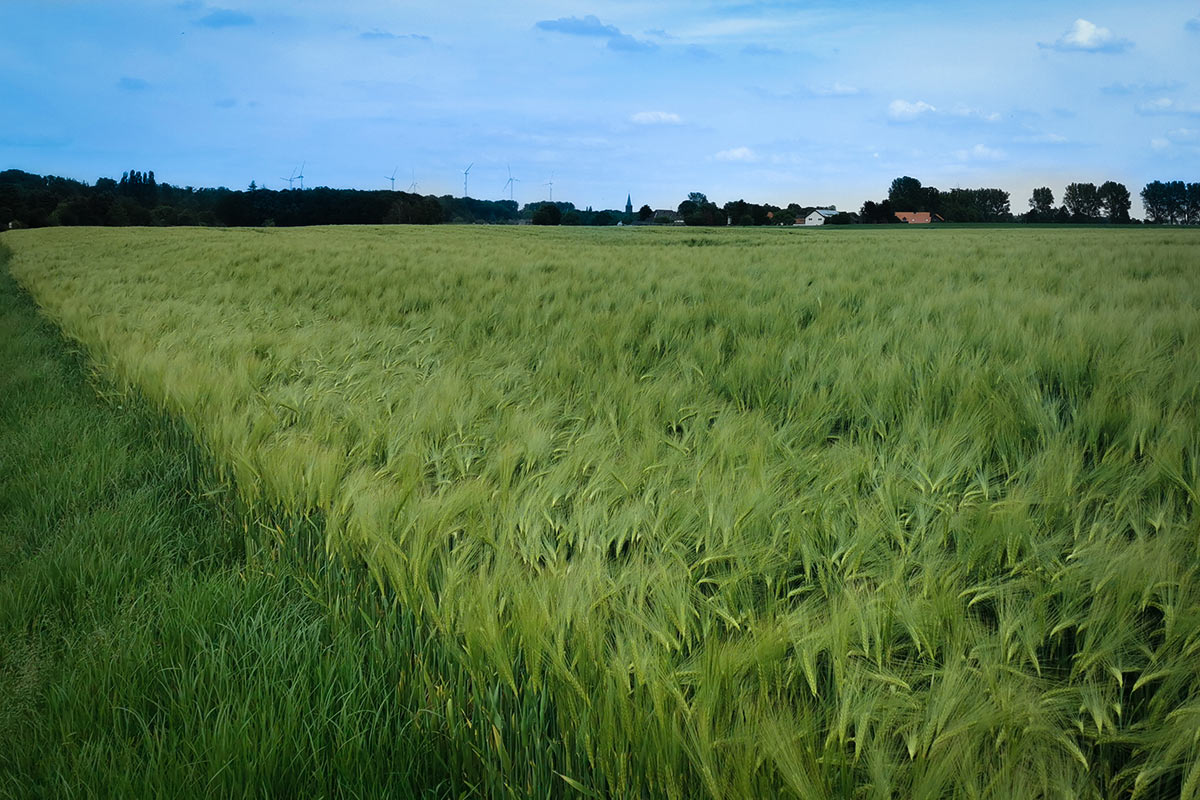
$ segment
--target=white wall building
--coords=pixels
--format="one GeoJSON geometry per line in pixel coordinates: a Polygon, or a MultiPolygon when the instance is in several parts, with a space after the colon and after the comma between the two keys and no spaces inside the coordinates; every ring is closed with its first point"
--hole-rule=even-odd
{"type": "Polygon", "coordinates": [[[816,209],[805,218],[804,226],[816,226],[826,224],[827,220],[838,213],[835,209],[816,209]]]}

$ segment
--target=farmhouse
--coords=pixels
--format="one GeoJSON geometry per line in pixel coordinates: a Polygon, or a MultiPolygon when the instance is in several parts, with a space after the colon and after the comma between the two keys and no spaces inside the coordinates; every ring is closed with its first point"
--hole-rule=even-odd
{"type": "Polygon", "coordinates": [[[899,211],[894,214],[901,222],[912,224],[928,224],[937,221],[944,221],[940,215],[932,214],[929,212],[917,212],[899,211]]]}
{"type": "Polygon", "coordinates": [[[834,216],[838,213],[836,208],[815,208],[811,214],[804,218],[804,225],[823,225],[828,221],[830,217],[834,216]]]}

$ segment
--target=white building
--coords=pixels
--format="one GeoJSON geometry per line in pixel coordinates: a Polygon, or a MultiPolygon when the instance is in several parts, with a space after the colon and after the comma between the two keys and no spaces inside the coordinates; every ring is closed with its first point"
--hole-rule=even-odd
{"type": "Polygon", "coordinates": [[[804,226],[817,226],[826,224],[827,220],[839,213],[833,209],[816,209],[805,218],[804,226]]]}

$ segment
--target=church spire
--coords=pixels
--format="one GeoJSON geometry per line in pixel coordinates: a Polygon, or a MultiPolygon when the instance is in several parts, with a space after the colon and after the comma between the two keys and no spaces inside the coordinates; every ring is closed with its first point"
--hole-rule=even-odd
{"type": "Polygon", "coordinates": [[[633,208],[632,209],[631,195],[627,195],[627,201],[625,209],[625,214],[632,214],[633,208]]]}

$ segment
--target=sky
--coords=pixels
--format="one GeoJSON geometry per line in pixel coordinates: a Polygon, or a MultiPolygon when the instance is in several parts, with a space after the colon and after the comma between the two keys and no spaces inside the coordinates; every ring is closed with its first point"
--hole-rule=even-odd
{"type": "Polygon", "coordinates": [[[1136,195],[1148,180],[1200,180],[1200,1],[1140,2],[827,2],[823,0],[722,3],[699,0],[427,3],[392,0],[233,0],[169,2],[142,0],[5,0],[0,3],[0,166],[91,181],[139,168],[175,185],[282,188],[303,164],[304,186],[376,189],[394,186],[430,194],[463,194],[463,171],[470,163],[469,196],[504,199],[510,173],[516,201],[570,200],[580,207],[623,208],[628,193],[636,207],[673,208],[693,190],[712,199],[859,208],[864,200],[884,198],[892,178],[908,174],[938,188],[998,186],[1011,192],[1013,212],[1025,211],[1033,187],[1050,186],[1058,202],[1068,182],[1120,180],[1136,195]]]}

